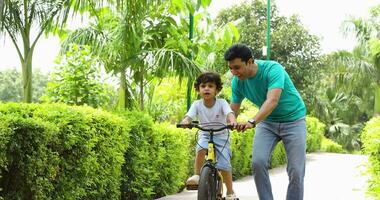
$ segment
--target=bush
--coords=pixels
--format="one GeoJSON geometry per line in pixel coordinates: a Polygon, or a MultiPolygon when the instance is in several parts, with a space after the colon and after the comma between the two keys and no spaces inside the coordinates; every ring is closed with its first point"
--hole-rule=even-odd
{"type": "Polygon", "coordinates": [[[189,173],[190,169],[186,167],[191,157],[189,151],[192,140],[188,130],[178,129],[168,124],[156,124],[154,128],[156,132],[160,135],[158,142],[158,147],[160,152],[159,157],[153,159],[158,159],[155,168],[158,171],[159,175],[154,185],[155,196],[156,198],[177,192],[183,187],[186,179],[189,173]]]}
{"type": "Polygon", "coordinates": [[[285,148],[283,143],[282,141],[278,143],[274,149],[273,153],[272,154],[271,163],[270,167],[273,168],[284,164],[287,163],[287,158],[285,148]]]}
{"type": "Polygon", "coordinates": [[[128,140],[128,131],[125,121],[118,117],[105,112],[87,107],[73,107],[60,104],[20,104],[10,103],[0,105],[0,150],[1,154],[0,167],[0,197],[7,199],[116,199],[120,197],[120,188],[121,166],[124,161],[123,156],[128,140]]]}
{"type": "Polygon", "coordinates": [[[232,156],[231,161],[233,176],[235,179],[246,176],[251,174],[252,170],[251,169],[252,151],[252,147],[254,132],[254,130],[249,130],[241,134],[235,131],[234,131],[230,133],[231,141],[231,146],[232,156]]]}
{"type": "Polygon", "coordinates": [[[369,160],[370,164],[368,170],[368,171],[371,175],[371,177],[369,181],[369,185],[368,192],[375,197],[379,197],[380,195],[380,117],[376,117],[378,118],[373,118],[369,121],[367,123],[361,135],[361,137],[363,144],[363,150],[365,154],[369,155],[369,160]]]}
{"type": "Polygon", "coordinates": [[[167,124],[157,125],[153,124],[152,118],[146,114],[135,111],[127,111],[119,114],[126,119],[127,123],[131,130],[130,135],[130,144],[124,156],[126,161],[122,169],[123,174],[121,191],[122,195],[122,199],[151,199],[160,197],[171,193],[178,192],[183,185],[188,173],[188,160],[192,158],[189,154],[190,139],[188,134],[183,134],[183,129],[175,129],[167,124]]]}
{"type": "Polygon", "coordinates": [[[340,153],[344,153],[345,152],[342,146],[342,145],[339,144],[327,138],[323,137],[321,143],[321,151],[324,152],[340,153]]]}
{"type": "Polygon", "coordinates": [[[325,127],[325,125],[316,118],[314,117],[306,117],[307,129],[306,145],[307,145],[306,151],[307,153],[314,152],[320,150],[324,131],[325,127]]]}

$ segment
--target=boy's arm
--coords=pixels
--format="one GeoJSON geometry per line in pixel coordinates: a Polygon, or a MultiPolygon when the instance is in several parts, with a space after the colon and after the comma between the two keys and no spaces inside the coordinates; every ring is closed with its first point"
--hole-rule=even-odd
{"type": "Polygon", "coordinates": [[[190,124],[192,122],[192,118],[188,117],[190,116],[185,116],[183,120],[182,119],[181,124],[190,124]]]}
{"type": "Polygon", "coordinates": [[[228,114],[227,117],[227,121],[229,124],[234,126],[234,128],[237,124],[236,118],[234,113],[232,112],[228,114]]]}

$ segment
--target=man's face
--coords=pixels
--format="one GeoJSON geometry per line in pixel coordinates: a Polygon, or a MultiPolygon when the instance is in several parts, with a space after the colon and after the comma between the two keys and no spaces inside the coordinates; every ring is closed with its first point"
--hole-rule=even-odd
{"type": "Polygon", "coordinates": [[[252,59],[249,59],[247,63],[241,60],[241,58],[236,58],[228,62],[228,65],[230,70],[233,75],[238,77],[240,80],[244,80],[248,78],[249,78],[249,65],[252,63],[252,59]]]}

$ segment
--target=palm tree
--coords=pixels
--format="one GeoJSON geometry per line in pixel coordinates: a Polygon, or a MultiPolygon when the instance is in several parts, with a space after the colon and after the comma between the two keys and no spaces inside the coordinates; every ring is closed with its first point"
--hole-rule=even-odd
{"type": "Polygon", "coordinates": [[[375,69],[376,69],[376,76],[375,95],[374,114],[375,116],[379,116],[380,114],[380,40],[378,39],[373,39],[369,41],[370,45],[370,53],[372,57],[375,69]]]}
{"type": "Polygon", "coordinates": [[[32,102],[32,65],[34,49],[42,34],[57,31],[66,23],[69,13],[73,10],[75,11],[91,7],[95,7],[101,5],[101,1],[87,0],[83,1],[79,0],[0,0],[0,33],[4,33],[10,37],[17,51],[22,67],[24,102],[32,102]],[[20,38],[22,42],[18,42],[20,38]]]}
{"type": "Polygon", "coordinates": [[[65,52],[70,43],[86,44],[92,46],[94,53],[99,56],[106,70],[120,76],[119,104],[119,108],[133,107],[133,102],[139,102],[140,110],[144,110],[144,88],[151,78],[164,76],[174,74],[180,78],[187,77],[195,77],[200,70],[195,64],[186,57],[186,51],[174,45],[167,44],[166,41],[170,35],[177,32],[175,21],[168,12],[169,2],[165,1],[151,1],[147,0],[136,3],[133,0],[125,1],[125,5],[117,7],[104,7],[96,12],[96,22],[87,27],[76,30],[68,35],[62,46],[61,53],[65,52]]]}
{"type": "MultiPolygon", "coordinates": [[[[359,43],[358,48],[362,55],[362,61],[366,62],[369,64],[364,66],[368,69],[361,72],[369,72],[364,74],[369,80],[373,80],[371,86],[374,90],[375,97],[374,104],[374,116],[380,115],[380,51],[380,47],[379,43],[380,37],[380,27],[379,23],[380,17],[380,6],[371,8],[371,17],[368,19],[354,18],[352,17],[344,23],[344,32],[347,34],[354,33],[359,43]]],[[[353,67],[361,68],[365,65],[350,65],[353,67]]]]}

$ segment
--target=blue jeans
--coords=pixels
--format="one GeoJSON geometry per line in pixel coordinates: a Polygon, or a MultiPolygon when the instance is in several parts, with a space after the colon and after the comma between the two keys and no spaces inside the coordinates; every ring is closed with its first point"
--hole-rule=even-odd
{"type": "Polygon", "coordinates": [[[304,191],[304,180],[306,156],[306,122],[304,117],[292,122],[285,122],[283,123],[264,121],[257,125],[254,138],[252,165],[254,178],[257,190],[260,200],[273,200],[273,196],[268,171],[270,164],[271,155],[276,144],[281,140],[283,141],[288,159],[287,170],[289,181],[287,192],[287,200],[302,200],[304,191]]]}

